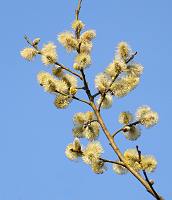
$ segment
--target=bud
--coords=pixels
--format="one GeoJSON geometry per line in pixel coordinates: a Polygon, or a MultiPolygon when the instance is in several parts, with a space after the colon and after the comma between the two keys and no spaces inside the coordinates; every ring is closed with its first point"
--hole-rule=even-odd
{"type": "Polygon", "coordinates": [[[123,128],[123,132],[127,132],[130,131],[131,127],[130,126],[126,126],[123,128]]]}
{"type": "Polygon", "coordinates": [[[39,41],[40,43],[40,38],[35,38],[37,39],[34,39],[32,43],[34,47],[35,46],[38,45],[39,41]]]}
{"type": "Polygon", "coordinates": [[[70,88],[70,93],[71,95],[75,95],[77,91],[77,88],[73,87],[70,88]]]}
{"type": "Polygon", "coordinates": [[[149,180],[149,181],[151,184],[152,186],[154,184],[154,180],[152,179],[149,180]]]}

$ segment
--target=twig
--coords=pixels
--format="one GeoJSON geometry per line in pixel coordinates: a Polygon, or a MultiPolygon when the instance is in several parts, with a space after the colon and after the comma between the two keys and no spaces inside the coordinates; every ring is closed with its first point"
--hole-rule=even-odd
{"type": "Polygon", "coordinates": [[[125,164],[117,161],[108,160],[103,158],[99,158],[101,161],[109,163],[117,164],[122,166],[125,167],[125,164]]]}
{"type": "MultiPolygon", "coordinates": [[[[134,58],[137,53],[138,52],[136,52],[132,54],[130,58],[126,61],[126,65],[127,64],[134,58]]],[[[101,105],[105,97],[107,93],[107,90],[104,94],[103,92],[103,96],[104,98],[103,97],[99,105],[99,109],[97,110],[100,110],[101,105]]],[[[93,99],[94,98],[100,94],[101,94],[100,91],[96,93],[93,95],[93,99]]],[[[117,78],[116,76],[115,80],[113,79],[111,84],[109,85],[111,86],[116,79],[117,78]]]]}
{"type": "Polygon", "coordinates": [[[63,69],[67,71],[76,76],[82,80],[83,80],[82,76],[79,74],[78,74],[66,67],[64,65],[57,62],[54,63],[54,64],[59,66],[63,69]]]}
{"type": "Polygon", "coordinates": [[[80,19],[79,18],[80,9],[81,9],[82,0],[78,0],[78,5],[76,10],[75,11],[76,20],[80,19]]]}
{"type": "Polygon", "coordinates": [[[93,99],[93,98],[90,91],[88,84],[86,80],[86,77],[83,69],[79,70],[81,71],[82,76],[85,88],[87,95],[91,102],[93,99]]]}
{"type": "Polygon", "coordinates": [[[83,99],[81,99],[75,96],[72,96],[72,98],[79,101],[87,104],[90,105],[90,102],[87,101],[83,99]]]}
{"type": "Polygon", "coordinates": [[[122,128],[118,130],[112,134],[113,139],[119,132],[123,131],[123,128],[122,128]]]}
{"type": "MultiPolygon", "coordinates": [[[[76,76],[82,80],[82,76],[79,74],[78,74],[66,67],[62,64],[61,64],[58,62],[54,62],[54,64],[59,66],[63,69],[67,71],[76,76]]],[[[30,45],[38,51],[38,54],[42,55],[42,53],[41,52],[35,44],[34,46],[32,42],[25,34],[24,38],[29,45],[30,45]]],[[[49,59],[49,57],[46,58],[49,59]]]]}
{"type": "Polygon", "coordinates": [[[132,54],[130,58],[126,61],[126,65],[127,64],[135,57],[136,54],[137,56],[137,52],[136,52],[132,54]]]}
{"type": "MultiPolygon", "coordinates": [[[[153,187],[153,186],[149,179],[145,170],[143,169],[142,171],[146,181],[147,181],[154,194],[156,199],[158,200],[162,200],[162,199],[158,194],[153,187]]],[[[138,153],[139,159],[139,163],[141,166],[141,151],[139,149],[138,144],[136,147],[138,153]]]]}
{"type": "Polygon", "coordinates": [[[100,103],[98,107],[98,111],[100,112],[100,109],[105,98],[107,93],[110,91],[110,88],[119,75],[119,73],[114,77],[113,77],[111,82],[107,90],[102,94],[100,103]]]}
{"type": "Polygon", "coordinates": [[[112,135],[113,139],[117,134],[125,129],[125,127],[129,126],[130,127],[131,127],[140,123],[140,121],[136,121],[132,123],[131,123],[127,125],[126,125],[113,133],[112,135]]]}

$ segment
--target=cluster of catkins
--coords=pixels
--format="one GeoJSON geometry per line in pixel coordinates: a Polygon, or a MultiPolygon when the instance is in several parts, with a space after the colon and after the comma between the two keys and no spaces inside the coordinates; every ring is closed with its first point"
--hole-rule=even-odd
{"type": "MultiPolygon", "coordinates": [[[[101,156],[104,151],[102,145],[97,140],[99,133],[99,123],[97,122],[93,112],[88,111],[84,113],[78,113],[74,115],[73,120],[74,121],[73,136],[75,137],[74,142],[68,145],[65,152],[66,156],[71,160],[76,160],[81,157],[86,164],[90,165],[93,171],[98,174],[103,173],[106,169],[106,167],[101,156]],[[80,143],[79,138],[85,138],[89,140],[88,145],[84,148],[80,143]]],[[[143,125],[147,128],[154,126],[158,121],[158,115],[156,112],[152,111],[150,107],[146,106],[141,106],[143,107],[138,108],[136,112],[136,121],[132,124],[133,118],[132,113],[126,112],[122,112],[119,117],[119,123],[123,124],[122,132],[128,140],[136,140],[141,134],[140,130],[138,126],[139,124],[143,125]]],[[[139,155],[136,149],[129,149],[124,152],[124,157],[127,164],[132,167],[137,171],[142,170],[149,172],[153,172],[157,165],[156,159],[152,156],[147,155],[139,157],[139,155]]],[[[113,163],[113,170],[118,174],[124,174],[128,172],[128,171],[122,164],[118,159],[114,165],[113,163]]]]}
{"type": "MultiPolygon", "coordinates": [[[[143,68],[140,64],[134,62],[130,62],[133,52],[126,42],[120,42],[117,47],[113,61],[109,65],[104,71],[96,76],[95,81],[95,86],[97,89],[100,96],[97,100],[97,106],[104,108],[110,108],[112,104],[113,96],[119,98],[126,95],[138,85],[143,68]]],[[[66,73],[63,67],[58,62],[58,57],[55,44],[50,42],[46,44],[45,43],[41,49],[37,48],[41,39],[37,38],[30,43],[31,47],[27,47],[21,51],[21,56],[30,62],[35,56],[40,55],[43,64],[47,66],[52,65],[52,73],[41,71],[37,76],[39,84],[43,87],[45,91],[54,94],[56,97],[54,103],[56,107],[62,109],[67,107],[74,98],[79,88],[76,76],[66,73]]],[[[89,111],[85,113],[76,113],[73,119],[74,125],[73,132],[74,142],[68,145],[65,152],[66,156],[71,160],[75,160],[81,157],[84,162],[89,165],[95,173],[100,174],[104,172],[106,168],[102,157],[103,148],[97,140],[99,133],[100,126],[93,112],[89,111]],[[87,146],[83,147],[80,143],[79,138],[86,138],[89,142],[87,146]]],[[[75,20],[72,24],[72,28],[75,32],[64,32],[58,35],[58,40],[65,48],[69,52],[76,52],[73,67],[74,70],[81,71],[88,67],[91,63],[91,58],[90,54],[93,46],[92,41],[96,36],[96,32],[93,30],[89,30],[81,33],[85,26],[83,22],[79,20],[75,20]]],[[[141,106],[136,113],[136,123],[132,125],[133,117],[129,112],[122,112],[119,117],[119,122],[124,125],[122,131],[126,138],[130,140],[136,140],[140,135],[140,131],[137,125],[141,124],[148,128],[154,125],[158,122],[158,114],[150,109],[148,106],[141,106]]],[[[146,170],[147,172],[151,172],[156,168],[157,162],[153,156],[146,156],[142,155],[140,159],[138,153],[135,149],[129,149],[124,152],[124,156],[126,163],[138,171],[141,170],[146,170]]],[[[123,174],[127,172],[127,170],[120,161],[116,161],[116,164],[113,164],[114,171],[118,174],[123,174]]]]}

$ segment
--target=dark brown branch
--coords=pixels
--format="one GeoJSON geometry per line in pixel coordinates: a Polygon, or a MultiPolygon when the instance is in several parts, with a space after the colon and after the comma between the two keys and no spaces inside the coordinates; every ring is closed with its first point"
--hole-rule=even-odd
{"type": "Polygon", "coordinates": [[[137,56],[137,52],[136,52],[132,54],[130,58],[126,61],[126,65],[127,64],[135,57],[136,54],[137,56]]]}
{"type": "Polygon", "coordinates": [[[102,94],[100,103],[98,107],[98,111],[100,112],[100,109],[105,98],[107,93],[110,91],[110,88],[115,81],[119,75],[119,73],[114,77],[113,77],[111,82],[109,86],[106,91],[102,94]]]}
{"type": "Polygon", "coordinates": [[[80,11],[82,2],[82,0],[78,0],[78,5],[76,10],[75,11],[75,15],[77,21],[79,18],[80,11]]]}
{"type": "Polygon", "coordinates": [[[127,128],[127,126],[131,127],[140,123],[140,121],[136,121],[132,123],[131,123],[127,125],[126,125],[120,129],[114,132],[112,135],[113,138],[120,132],[124,130],[126,126],[127,128]]]}
{"type": "Polygon", "coordinates": [[[82,80],[83,80],[82,76],[79,74],[78,74],[66,67],[64,65],[57,62],[54,63],[54,64],[59,66],[63,69],[67,71],[76,76],[82,80]]]}
{"type": "MultiPolygon", "coordinates": [[[[153,187],[153,186],[149,179],[145,170],[143,169],[142,171],[146,181],[147,181],[154,194],[155,198],[158,200],[163,200],[162,197],[160,197],[153,187]]],[[[138,144],[136,147],[138,153],[139,159],[139,163],[141,166],[141,151],[139,149],[138,144]]]]}
{"type": "MultiPolygon", "coordinates": [[[[62,64],[61,64],[58,62],[54,62],[54,64],[59,66],[63,69],[67,71],[76,76],[82,80],[82,76],[79,74],[78,74],[66,67],[62,64]]],[[[40,50],[39,50],[37,46],[33,45],[32,41],[25,35],[24,38],[29,45],[30,45],[38,51],[38,54],[42,55],[40,54],[42,54],[40,50]]],[[[49,57],[46,58],[49,59],[49,57]]]]}
{"type": "Polygon", "coordinates": [[[103,158],[100,158],[101,161],[109,163],[121,165],[121,166],[125,167],[125,164],[117,161],[108,160],[103,158]]]}
{"type": "Polygon", "coordinates": [[[83,69],[79,70],[81,71],[82,76],[85,88],[87,95],[91,102],[93,99],[93,97],[92,96],[87,82],[84,71],[83,69]]]}
{"type": "Polygon", "coordinates": [[[72,98],[79,101],[87,104],[89,105],[91,104],[87,101],[83,99],[81,99],[75,96],[72,96],[72,98]]]}

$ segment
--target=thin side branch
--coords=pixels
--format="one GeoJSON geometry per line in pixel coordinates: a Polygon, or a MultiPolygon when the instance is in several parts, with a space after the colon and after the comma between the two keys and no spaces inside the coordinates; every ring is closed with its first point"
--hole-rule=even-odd
{"type": "Polygon", "coordinates": [[[131,57],[126,61],[126,65],[127,64],[135,57],[136,54],[137,56],[137,52],[133,53],[131,57]]]}
{"type": "Polygon", "coordinates": [[[102,160],[104,162],[115,164],[121,165],[121,166],[125,167],[125,164],[117,161],[108,160],[103,158],[100,158],[100,160],[102,160]]]}
{"type": "Polygon", "coordinates": [[[63,69],[67,71],[76,76],[82,80],[83,80],[82,76],[80,74],[76,73],[68,68],[64,66],[64,65],[57,62],[54,63],[54,64],[59,66],[63,69]]]}
{"type": "Polygon", "coordinates": [[[93,98],[90,91],[86,78],[85,74],[83,69],[80,70],[81,72],[84,84],[85,89],[88,97],[90,100],[91,102],[93,99],[93,98]]]}
{"type": "Polygon", "coordinates": [[[83,99],[81,99],[75,96],[71,97],[76,100],[87,104],[90,105],[90,102],[87,101],[83,99]]]}
{"type": "MultiPolygon", "coordinates": [[[[61,64],[58,62],[54,62],[54,64],[59,66],[63,69],[67,71],[76,76],[82,80],[83,80],[82,76],[79,74],[78,74],[66,67],[62,64],[61,64]]],[[[37,53],[41,55],[42,53],[41,52],[35,44],[34,46],[32,42],[25,34],[24,38],[28,44],[34,48],[39,52],[37,53]]],[[[48,56],[47,59],[49,59],[48,56]]]]}
{"type": "MultiPolygon", "coordinates": [[[[154,194],[156,199],[159,200],[163,200],[162,197],[160,197],[153,187],[153,186],[149,179],[145,170],[142,170],[143,174],[145,178],[145,179],[149,185],[152,190],[154,194]]],[[[138,144],[136,147],[138,154],[139,158],[139,162],[141,165],[141,151],[139,149],[138,144]]]]}
{"type": "Polygon", "coordinates": [[[126,126],[130,126],[129,127],[136,125],[140,123],[140,121],[136,121],[136,122],[131,123],[127,125],[126,125],[120,129],[114,132],[112,135],[113,139],[119,132],[123,131],[126,126]]]}
{"type": "Polygon", "coordinates": [[[80,19],[79,18],[80,11],[82,2],[82,0],[78,0],[78,5],[76,10],[75,11],[76,20],[80,19]]]}
{"type": "Polygon", "coordinates": [[[111,82],[107,90],[102,94],[100,103],[98,107],[98,111],[100,112],[100,109],[105,98],[107,93],[110,91],[110,88],[115,81],[119,75],[119,73],[114,77],[113,77],[111,82]]]}

